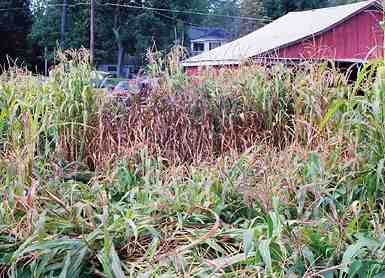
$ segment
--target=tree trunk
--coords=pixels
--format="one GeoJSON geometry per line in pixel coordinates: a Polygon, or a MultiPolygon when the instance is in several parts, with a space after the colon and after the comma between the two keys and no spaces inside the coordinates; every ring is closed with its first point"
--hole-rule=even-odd
{"type": "Polygon", "coordinates": [[[122,75],[122,71],[124,55],[124,49],[123,45],[120,40],[118,43],[118,48],[117,65],[117,73],[118,77],[121,77],[122,75]]]}
{"type": "MultiPolygon", "coordinates": [[[[119,23],[120,11],[120,7],[118,6],[116,6],[114,17],[114,24],[113,31],[117,45],[118,49],[117,54],[117,75],[119,78],[122,74],[122,70],[124,54],[124,49],[123,44],[121,39],[119,30],[120,28],[119,23]]],[[[120,2],[121,1],[117,1],[118,5],[120,2]]]]}
{"type": "Polygon", "coordinates": [[[61,21],[60,41],[60,48],[63,49],[64,47],[65,32],[66,28],[67,11],[68,9],[68,0],[63,0],[62,12],[61,21]]]}
{"type": "Polygon", "coordinates": [[[90,55],[91,61],[90,61],[92,66],[95,66],[95,26],[95,0],[91,0],[90,13],[90,55]]]}

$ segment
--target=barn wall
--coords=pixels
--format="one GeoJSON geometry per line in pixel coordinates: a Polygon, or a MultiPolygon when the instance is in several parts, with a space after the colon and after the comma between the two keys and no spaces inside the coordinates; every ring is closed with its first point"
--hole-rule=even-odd
{"type": "MultiPolygon", "coordinates": [[[[362,60],[380,58],[384,58],[384,31],[380,28],[380,23],[383,19],[383,13],[380,9],[373,7],[363,11],[342,23],[336,26],[330,30],[287,47],[282,48],[269,53],[262,56],[264,64],[272,58],[276,63],[280,59],[319,59],[342,60],[362,60]]],[[[186,67],[186,73],[190,76],[199,76],[206,67],[195,67],[186,67]]],[[[223,68],[236,68],[236,66],[227,65],[223,68]]],[[[215,66],[210,69],[216,72],[219,67],[215,66]]]]}
{"type": "Polygon", "coordinates": [[[373,58],[378,58],[383,57],[384,33],[379,24],[383,17],[382,11],[372,8],[362,12],[330,30],[326,32],[314,37],[279,50],[271,54],[273,57],[282,58],[321,59],[338,59],[345,60],[373,58]]]}
{"type": "Polygon", "coordinates": [[[210,71],[210,73],[217,74],[222,70],[237,69],[238,67],[238,65],[225,65],[223,66],[200,66],[202,67],[194,66],[189,66],[185,67],[185,73],[189,76],[198,76],[209,69],[210,71]]]}
{"type": "Polygon", "coordinates": [[[189,67],[185,67],[185,73],[189,76],[195,76],[199,75],[200,71],[198,66],[187,66],[189,67]]]}

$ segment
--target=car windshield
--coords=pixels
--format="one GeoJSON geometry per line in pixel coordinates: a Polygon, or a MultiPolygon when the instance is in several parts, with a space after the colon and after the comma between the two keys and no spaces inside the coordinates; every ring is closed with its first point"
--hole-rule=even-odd
{"type": "Polygon", "coordinates": [[[109,75],[111,74],[107,72],[97,71],[92,71],[90,75],[91,77],[91,79],[96,79],[101,80],[103,79],[109,75]]]}
{"type": "Polygon", "coordinates": [[[131,83],[127,81],[122,81],[117,84],[116,89],[124,90],[133,93],[137,92],[139,89],[138,85],[135,83],[131,83]]]}
{"type": "Polygon", "coordinates": [[[123,82],[119,82],[116,87],[118,89],[129,90],[129,85],[127,81],[121,81],[123,82]]]}

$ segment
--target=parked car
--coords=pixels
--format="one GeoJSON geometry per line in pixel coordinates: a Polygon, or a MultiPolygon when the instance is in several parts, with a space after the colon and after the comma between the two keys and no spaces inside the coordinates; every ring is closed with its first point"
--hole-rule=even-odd
{"type": "Polygon", "coordinates": [[[136,94],[139,89],[139,88],[136,83],[128,80],[124,80],[126,81],[121,81],[113,88],[112,93],[114,95],[123,95],[136,94]]]}
{"type": "Polygon", "coordinates": [[[117,98],[117,100],[126,104],[130,104],[131,101],[133,96],[134,96],[138,93],[139,89],[139,88],[135,82],[132,82],[128,80],[124,80],[126,81],[121,81],[110,91],[110,95],[113,97],[117,98]]]}
{"type": "Polygon", "coordinates": [[[91,74],[91,86],[94,88],[101,88],[101,85],[105,79],[111,76],[108,72],[94,71],[92,71],[91,74]]]}
{"type": "Polygon", "coordinates": [[[148,95],[152,88],[157,85],[157,80],[151,79],[133,79],[131,80],[127,80],[119,82],[115,87],[111,90],[110,95],[117,98],[118,100],[123,102],[128,105],[131,104],[135,97],[143,104],[148,96],[148,95]]]}

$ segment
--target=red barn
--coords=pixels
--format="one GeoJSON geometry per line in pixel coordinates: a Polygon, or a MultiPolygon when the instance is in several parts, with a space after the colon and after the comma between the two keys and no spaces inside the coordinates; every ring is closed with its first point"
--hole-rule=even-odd
{"type": "Polygon", "coordinates": [[[344,63],[364,63],[371,59],[382,58],[384,54],[384,33],[380,25],[384,17],[383,8],[379,1],[372,0],[368,1],[334,7],[298,12],[292,12],[253,32],[239,39],[215,49],[190,58],[183,63],[188,74],[193,75],[199,73],[200,68],[209,66],[216,67],[235,67],[245,61],[251,59],[262,63],[283,62],[295,62],[312,59],[316,61],[331,60],[344,63]]]}

